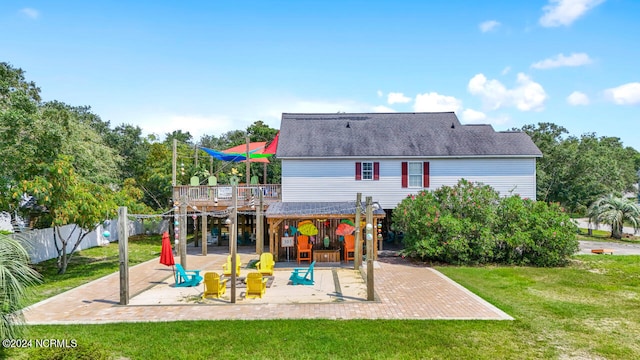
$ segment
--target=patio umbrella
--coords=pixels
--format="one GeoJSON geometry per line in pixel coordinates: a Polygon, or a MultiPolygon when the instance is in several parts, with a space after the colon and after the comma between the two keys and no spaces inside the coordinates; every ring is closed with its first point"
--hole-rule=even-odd
{"type": "Polygon", "coordinates": [[[336,231],[336,235],[344,236],[345,235],[349,235],[353,233],[355,229],[355,227],[346,223],[341,223],[337,226],[336,231]]]}
{"type": "Polygon", "coordinates": [[[175,265],[175,261],[172,250],[168,232],[165,231],[162,236],[162,245],[160,257],[160,263],[167,266],[171,266],[175,265]]]}
{"type": "Polygon", "coordinates": [[[316,235],[318,234],[318,230],[316,226],[314,225],[312,221],[307,220],[298,224],[298,232],[299,232],[304,235],[308,235],[311,236],[316,235]]]}
{"type": "Polygon", "coordinates": [[[175,261],[172,250],[168,232],[165,231],[162,236],[162,245],[160,257],[160,263],[167,266],[171,266],[174,273],[174,279],[175,277],[175,270],[172,265],[175,265],[175,261]]]}

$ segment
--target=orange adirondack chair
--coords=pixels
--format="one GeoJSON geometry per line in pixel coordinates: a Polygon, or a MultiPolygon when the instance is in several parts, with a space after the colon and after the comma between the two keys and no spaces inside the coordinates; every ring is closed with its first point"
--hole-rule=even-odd
{"type": "Polygon", "coordinates": [[[312,258],[312,245],[309,241],[309,237],[306,235],[299,235],[298,238],[297,250],[297,254],[298,264],[300,264],[300,261],[303,260],[309,261],[311,264],[312,258]]]}
{"type": "Polygon", "coordinates": [[[346,263],[350,260],[355,260],[355,236],[353,235],[345,235],[344,238],[344,259],[346,263]]]}

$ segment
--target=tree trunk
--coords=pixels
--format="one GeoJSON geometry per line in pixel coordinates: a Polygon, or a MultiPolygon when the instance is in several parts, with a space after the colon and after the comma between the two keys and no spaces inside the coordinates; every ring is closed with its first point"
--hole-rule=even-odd
{"type": "Polygon", "coordinates": [[[59,254],[58,267],[58,274],[61,275],[65,273],[68,265],[67,251],[66,248],[66,242],[63,242],[63,244],[60,255],[59,254]]]}
{"type": "Polygon", "coordinates": [[[615,239],[621,239],[622,235],[622,226],[617,226],[613,224],[611,226],[612,231],[611,232],[611,237],[615,239]]]}

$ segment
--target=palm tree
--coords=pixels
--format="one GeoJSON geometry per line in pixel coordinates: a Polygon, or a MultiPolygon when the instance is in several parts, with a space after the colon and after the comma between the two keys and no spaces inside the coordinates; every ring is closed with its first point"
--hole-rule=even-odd
{"type": "Polygon", "coordinates": [[[15,326],[17,322],[21,320],[20,315],[20,311],[23,307],[25,298],[27,294],[27,287],[36,283],[40,278],[40,274],[29,266],[29,255],[21,244],[9,236],[5,234],[0,233],[0,338],[5,339],[15,338],[20,335],[20,327],[15,326]]]}
{"type": "Polygon", "coordinates": [[[625,221],[633,226],[635,233],[640,227],[640,204],[633,202],[633,201],[612,195],[608,195],[596,200],[588,209],[587,214],[589,217],[589,222],[598,225],[603,223],[611,226],[611,237],[618,239],[622,238],[623,226],[625,221]]]}

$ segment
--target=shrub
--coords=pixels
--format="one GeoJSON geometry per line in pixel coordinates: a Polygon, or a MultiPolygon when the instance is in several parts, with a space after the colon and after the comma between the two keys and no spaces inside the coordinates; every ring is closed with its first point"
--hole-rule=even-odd
{"type": "Polygon", "coordinates": [[[571,220],[568,214],[556,203],[549,204],[520,198],[518,195],[502,198],[498,207],[498,221],[495,227],[496,241],[495,262],[509,264],[521,265],[552,266],[565,265],[571,255],[578,251],[579,245],[575,235],[577,231],[577,227],[571,220]]]}
{"type": "Polygon", "coordinates": [[[568,257],[578,250],[578,243],[575,237],[576,229],[569,217],[557,204],[548,205],[543,202],[537,202],[515,196],[501,198],[495,190],[486,185],[472,183],[462,179],[453,187],[444,186],[432,192],[423,191],[416,195],[410,195],[401,202],[393,213],[393,221],[396,228],[404,233],[405,254],[422,259],[457,264],[472,264],[495,263],[543,266],[556,266],[565,264],[568,257]]]}
{"type": "Polygon", "coordinates": [[[495,220],[495,205],[491,206],[485,204],[498,204],[499,194],[489,186],[471,183],[463,179],[453,187],[441,187],[433,192],[423,191],[416,195],[410,195],[401,202],[393,213],[393,220],[396,228],[404,232],[404,241],[407,255],[438,261],[456,264],[464,264],[483,263],[492,260],[493,242],[491,225],[495,220]]]}

